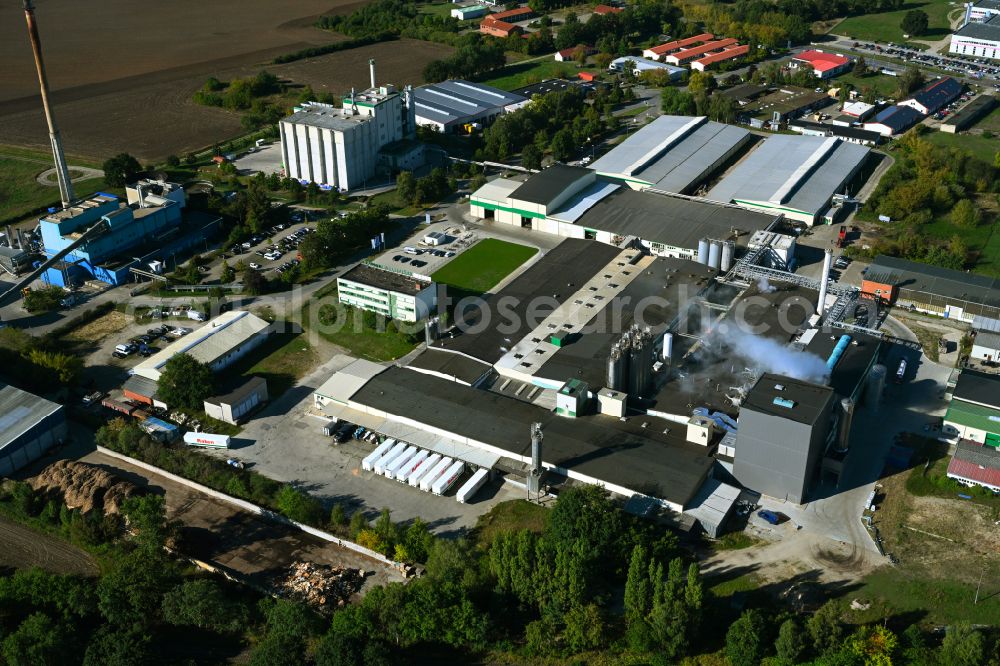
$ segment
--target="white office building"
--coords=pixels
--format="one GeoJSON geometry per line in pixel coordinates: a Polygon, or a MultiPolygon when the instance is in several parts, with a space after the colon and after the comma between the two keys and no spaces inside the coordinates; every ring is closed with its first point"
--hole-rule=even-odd
{"type": "MultiPolygon", "coordinates": [[[[294,113],[279,122],[283,163],[286,175],[305,183],[314,182],[324,188],[346,191],[363,187],[378,172],[384,148],[390,151],[402,141],[412,135],[414,128],[412,92],[408,89],[401,93],[392,85],[374,86],[374,67],[372,63],[372,87],[360,93],[353,92],[344,98],[342,109],[333,105],[310,102],[296,108],[294,113]]],[[[403,165],[408,169],[417,165],[403,165]]]]}

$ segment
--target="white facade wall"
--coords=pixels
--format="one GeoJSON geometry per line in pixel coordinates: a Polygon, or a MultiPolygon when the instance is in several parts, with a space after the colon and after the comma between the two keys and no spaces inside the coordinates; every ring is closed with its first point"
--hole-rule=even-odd
{"type": "Polygon", "coordinates": [[[961,36],[957,34],[952,34],[949,52],[951,53],[976,57],[983,57],[993,59],[1000,58],[1000,41],[976,39],[961,36]]]}
{"type": "Polygon", "coordinates": [[[1000,361],[1000,349],[992,348],[994,347],[975,344],[972,346],[971,358],[979,360],[1000,361]]]}

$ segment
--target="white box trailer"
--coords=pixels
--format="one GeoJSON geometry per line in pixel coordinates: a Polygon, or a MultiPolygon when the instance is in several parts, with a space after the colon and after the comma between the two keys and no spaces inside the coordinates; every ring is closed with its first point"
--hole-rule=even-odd
{"type": "Polygon", "coordinates": [[[374,463],[392,448],[392,446],[396,443],[394,439],[387,439],[362,460],[362,469],[365,471],[372,471],[374,463]]]}
{"type": "Polygon", "coordinates": [[[420,480],[429,473],[438,463],[441,459],[441,455],[437,453],[432,453],[408,476],[407,483],[412,487],[419,487],[420,480]]]}
{"type": "Polygon", "coordinates": [[[381,458],[373,463],[373,469],[377,474],[384,475],[386,467],[394,460],[405,451],[408,445],[404,442],[398,442],[392,449],[381,458]]]}
{"type": "Polygon", "coordinates": [[[466,503],[485,485],[489,477],[489,469],[483,468],[474,473],[470,479],[459,489],[456,495],[456,500],[461,503],[466,503]]]}
{"type": "Polygon", "coordinates": [[[406,483],[409,478],[430,454],[427,450],[419,450],[416,454],[399,469],[394,473],[394,478],[402,483],[406,483]]]}
{"type": "Polygon", "coordinates": [[[432,487],[433,494],[437,495],[441,495],[447,491],[457,480],[461,476],[465,469],[465,463],[462,461],[455,461],[453,465],[446,470],[434,483],[432,487]]]}
{"type": "Polygon", "coordinates": [[[191,446],[206,448],[215,448],[228,449],[231,442],[231,436],[189,431],[183,437],[184,444],[191,446]]]}
{"type": "Polygon", "coordinates": [[[404,450],[404,452],[392,461],[385,467],[384,474],[387,478],[391,479],[394,478],[396,471],[401,469],[405,466],[406,462],[416,455],[419,449],[415,446],[411,445],[404,450]]]}
{"type": "Polygon", "coordinates": [[[454,463],[453,459],[449,457],[445,457],[422,478],[419,485],[420,489],[427,492],[431,491],[433,483],[454,463]]]}

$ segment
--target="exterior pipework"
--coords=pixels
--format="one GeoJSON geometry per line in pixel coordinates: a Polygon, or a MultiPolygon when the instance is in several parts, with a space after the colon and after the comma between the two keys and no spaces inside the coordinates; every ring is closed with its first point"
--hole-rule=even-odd
{"type": "Polygon", "coordinates": [[[710,244],[709,251],[708,266],[719,271],[721,264],[721,259],[722,245],[720,241],[712,240],[710,244]]]}
{"type": "Polygon", "coordinates": [[[847,335],[842,335],[829,357],[826,363],[828,371],[832,372],[835,367],[851,342],[851,336],[847,335]]]}
{"type": "Polygon", "coordinates": [[[832,263],[832,251],[826,250],[824,258],[824,262],[821,277],[819,295],[816,312],[819,316],[824,313],[829,279],[829,275],[832,263]]]}
{"type": "Polygon", "coordinates": [[[838,444],[837,453],[845,453],[849,447],[849,435],[853,419],[854,407],[853,401],[848,398],[844,398],[840,403],[842,411],[838,435],[838,444]]]}

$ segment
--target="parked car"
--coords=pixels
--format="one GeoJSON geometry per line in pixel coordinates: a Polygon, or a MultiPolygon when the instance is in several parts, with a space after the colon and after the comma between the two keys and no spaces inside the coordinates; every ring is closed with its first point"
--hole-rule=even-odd
{"type": "Polygon", "coordinates": [[[773,525],[777,525],[781,523],[785,517],[780,513],[768,510],[760,510],[757,514],[758,517],[773,525]]]}
{"type": "Polygon", "coordinates": [[[261,265],[254,262],[250,262],[248,265],[251,269],[255,270],[259,270],[263,267],[261,265]]]}

